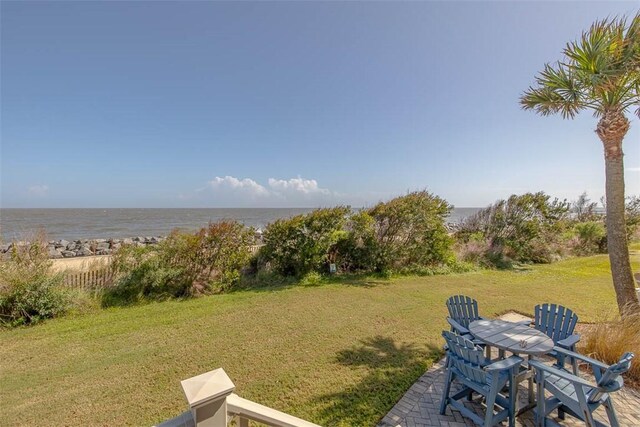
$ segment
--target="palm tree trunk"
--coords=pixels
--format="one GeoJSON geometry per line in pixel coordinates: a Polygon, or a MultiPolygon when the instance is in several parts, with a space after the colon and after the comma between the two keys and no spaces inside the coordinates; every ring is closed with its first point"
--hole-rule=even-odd
{"type": "Polygon", "coordinates": [[[635,289],[635,285],[630,263],[627,240],[625,217],[624,168],[622,146],[622,141],[629,127],[629,123],[623,113],[615,111],[607,111],[599,122],[596,132],[604,144],[605,158],[606,194],[606,218],[607,240],[611,271],[619,309],[622,316],[640,312],[640,304],[635,289]]]}

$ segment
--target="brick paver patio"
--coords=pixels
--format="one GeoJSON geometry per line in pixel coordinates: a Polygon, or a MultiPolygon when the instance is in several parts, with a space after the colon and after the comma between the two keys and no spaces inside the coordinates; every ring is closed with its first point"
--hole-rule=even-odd
{"type": "MultiPolygon", "coordinates": [[[[439,415],[439,409],[444,379],[445,363],[443,358],[419,378],[385,417],[379,423],[377,427],[454,427],[476,426],[472,421],[462,416],[459,412],[448,407],[445,415],[439,415]]],[[[623,390],[613,394],[613,401],[621,427],[640,427],[640,393],[626,386],[623,390]]],[[[533,411],[528,411],[517,418],[516,426],[524,427],[535,427],[533,411]]],[[[555,419],[564,427],[585,426],[582,422],[568,415],[565,420],[555,419]]],[[[525,381],[519,388],[519,397],[520,405],[524,406],[527,401],[528,394],[525,381]]],[[[467,406],[483,417],[484,409],[480,401],[467,402],[467,406]]],[[[596,419],[609,425],[605,410],[602,406],[595,413],[596,419]]],[[[455,382],[451,390],[456,390],[455,382]]]]}

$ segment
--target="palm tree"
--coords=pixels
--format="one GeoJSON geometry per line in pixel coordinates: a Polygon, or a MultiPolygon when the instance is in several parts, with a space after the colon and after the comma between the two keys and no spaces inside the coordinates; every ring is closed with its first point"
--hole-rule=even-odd
{"type": "MultiPolygon", "coordinates": [[[[519,100],[524,110],[532,110],[542,115],[560,114],[566,119],[575,117],[580,111],[591,110],[598,121],[595,131],[604,146],[606,184],[606,222],[608,249],[612,275],[619,309],[622,315],[640,312],[640,304],[636,293],[630,263],[625,225],[624,173],[622,143],[630,124],[625,113],[640,105],[640,13],[637,13],[628,26],[626,18],[598,20],[576,41],[566,44],[563,60],[554,64],[546,64],[543,71],[536,76],[536,85],[525,91],[519,100]]],[[[635,111],[640,116],[640,107],[635,111]]]]}

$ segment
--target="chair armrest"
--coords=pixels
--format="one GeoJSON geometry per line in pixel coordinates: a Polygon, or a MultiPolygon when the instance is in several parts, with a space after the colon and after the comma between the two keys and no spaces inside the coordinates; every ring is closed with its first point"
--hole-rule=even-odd
{"type": "Polygon", "coordinates": [[[519,366],[523,361],[522,357],[516,356],[510,356],[509,358],[500,360],[489,365],[483,368],[486,371],[496,371],[509,370],[513,368],[519,367],[519,366]]]}
{"type": "Polygon", "coordinates": [[[458,332],[458,334],[462,335],[466,334],[470,334],[469,330],[453,319],[449,317],[446,318],[448,322],[454,330],[458,332]]]}
{"type": "Polygon", "coordinates": [[[580,341],[581,337],[579,334],[573,334],[575,335],[571,335],[564,339],[557,342],[557,345],[561,347],[566,349],[570,349],[573,346],[578,342],[580,341]]]}
{"type": "Polygon", "coordinates": [[[557,376],[561,378],[569,381],[574,384],[594,388],[598,386],[585,380],[566,371],[558,369],[535,360],[529,360],[529,366],[533,367],[537,371],[541,371],[557,376]]]}
{"type": "Polygon", "coordinates": [[[575,352],[573,352],[562,347],[554,346],[553,350],[566,356],[581,360],[599,368],[605,370],[609,368],[609,365],[599,361],[575,352]]]}

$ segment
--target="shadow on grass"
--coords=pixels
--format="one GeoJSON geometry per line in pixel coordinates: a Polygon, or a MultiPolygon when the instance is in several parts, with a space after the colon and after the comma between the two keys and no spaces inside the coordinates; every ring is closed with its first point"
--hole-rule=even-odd
{"type": "Polygon", "coordinates": [[[332,276],[321,276],[316,280],[310,281],[304,278],[286,277],[274,275],[268,275],[245,278],[240,285],[224,293],[249,292],[271,292],[285,290],[295,287],[310,288],[333,284],[338,284],[346,286],[369,288],[392,283],[390,279],[385,277],[369,274],[343,274],[332,276]]]}
{"type": "Polygon", "coordinates": [[[320,396],[313,403],[318,406],[318,414],[322,425],[343,425],[347,426],[374,425],[383,417],[435,360],[442,356],[442,350],[434,346],[428,346],[427,350],[419,348],[412,344],[397,344],[391,337],[375,336],[360,342],[358,346],[340,351],[336,356],[336,360],[339,364],[357,369],[366,368],[367,374],[358,382],[339,392],[320,396]]]}

